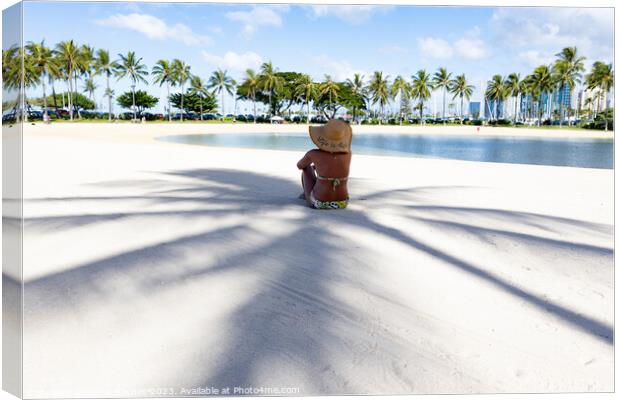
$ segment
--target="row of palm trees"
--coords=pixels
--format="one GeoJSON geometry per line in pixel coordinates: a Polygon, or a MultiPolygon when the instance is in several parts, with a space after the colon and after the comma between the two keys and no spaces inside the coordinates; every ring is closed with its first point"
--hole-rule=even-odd
{"type": "MultiPolygon", "coordinates": [[[[87,45],[78,46],[73,40],[59,42],[54,48],[48,48],[44,42],[28,42],[23,52],[15,46],[3,52],[3,67],[13,63],[13,74],[5,73],[5,80],[12,82],[8,86],[18,87],[20,80],[17,65],[23,57],[24,63],[24,86],[29,87],[42,85],[44,109],[47,113],[47,100],[46,85],[50,83],[55,101],[55,82],[64,82],[67,87],[67,103],[69,110],[69,119],[74,120],[74,111],[79,115],[80,110],[75,105],[74,97],[78,90],[78,80],[84,80],[83,90],[94,102],[94,93],[97,88],[94,80],[95,76],[104,76],[106,81],[105,96],[108,100],[109,118],[112,118],[112,102],[114,92],[110,85],[110,78],[129,79],[133,101],[133,110],[135,119],[135,93],[138,83],[148,84],[147,77],[152,74],[153,83],[166,86],[169,118],[171,120],[170,89],[176,87],[180,89],[182,110],[186,86],[189,82],[189,91],[201,97],[220,93],[222,109],[225,94],[234,95],[238,84],[226,72],[218,68],[206,82],[200,77],[191,73],[191,67],[180,59],[159,59],[150,72],[142,60],[132,51],[119,55],[114,61],[106,49],[95,50],[87,45]]],[[[375,71],[366,86],[363,75],[357,74],[346,82],[354,94],[363,99],[365,103],[379,105],[382,116],[390,99],[418,99],[420,114],[433,89],[444,89],[443,114],[445,118],[445,95],[449,92],[461,98],[461,115],[463,115],[463,99],[469,99],[475,87],[468,84],[464,74],[458,75],[454,80],[445,68],[440,68],[432,78],[425,70],[421,70],[409,81],[398,75],[391,85],[388,77],[379,71],[375,71]]],[[[257,91],[266,91],[270,106],[274,97],[283,87],[285,82],[271,62],[263,63],[258,73],[251,69],[246,70],[244,79],[239,88],[243,88],[241,93],[253,101],[255,117],[257,91]]],[[[307,107],[309,115],[311,105],[318,97],[328,95],[330,104],[338,102],[340,85],[330,76],[326,74],[324,82],[314,82],[308,74],[303,74],[295,84],[295,97],[307,107]]]]}
{"type": "MultiPolygon", "coordinates": [[[[159,59],[150,71],[140,58],[132,51],[118,55],[114,61],[106,49],[96,50],[87,45],[77,45],[72,39],[48,48],[44,42],[28,42],[24,48],[12,47],[3,51],[3,73],[5,84],[8,88],[20,86],[22,76],[25,87],[42,86],[44,109],[47,113],[47,84],[51,86],[54,102],[56,102],[55,83],[65,83],[70,120],[74,118],[74,111],[80,117],[80,108],[74,105],[80,79],[84,82],[82,89],[94,101],[96,86],[94,77],[104,76],[106,84],[104,95],[108,100],[109,118],[112,118],[112,102],[114,92],[110,85],[111,78],[129,80],[132,94],[134,119],[136,115],[135,92],[138,84],[148,84],[149,74],[154,84],[165,85],[167,91],[168,117],[171,121],[170,88],[178,88],[181,96],[180,109],[184,109],[184,96],[187,88],[189,93],[202,97],[220,95],[223,115],[225,93],[253,101],[256,123],[256,104],[259,94],[269,102],[271,115],[276,111],[272,101],[280,95],[286,85],[292,86],[291,100],[306,108],[309,116],[311,104],[316,104],[322,98],[327,100],[326,109],[335,114],[344,84],[359,101],[351,104],[354,119],[362,106],[368,110],[377,106],[382,120],[385,115],[385,107],[392,101],[400,100],[401,104],[414,100],[422,121],[425,103],[434,91],[440,91],[442,96],[442,119],[446,119],[446,96],[452,95],[452,100],[460,99],[460,121],[464,116],[464,100],[470,100],[475,88],[463,74],[454,75],[442,66],[432,75],[422,69],[408,79],[399,74],[391,83],[389,76],[377,70],[367,79],[359,73],[344,82],[337,82],[328,74],[322,82],[316,82],[307,74],[297,74],[294,82],[288,82],[271,62],[263,63],[258,72],[248,68],[240,85],[223,70],[217,69],[206,81],[191,72],[191,67],[180,59],[159,59]],[[20,67],[23,58],[23,75],[20,67]]],[[[576,47],[567,47],[556,55],[557,59],[552,65],[541,65],[523,79],[517,72],[504,77],[495,74],[488,83],[485,92],[486,104],[493,119],[500,118],[499,107],[507,98],[513,98],[515,106],[513,122],[523,115],[525,110],[519,110],[520,99],[527,95],[537,110],[539,123],[543,111],[542,101],[556,91],[572,94],[575,87],[582,82],[585,58],[578,55],[576,47]]],[[[585,76],[585,86],[594,93],[600,106],[603,97],[613,87],[613,70],[610,64],[596,62],[591,72],[585,76]]],[[[560,122],[565,113],[563,102],[559,101],[560,122]]],[[[400,108],[400,119],[402,124],[404,108],[400,108]]]]}
{"type": "MultiPolygon", "coordinates": [[[[184,61],[177,59],[171,61],[163,59],[158,60],[150,73],[140,57],[132,51],[118,55],[118,59],[113,60],[106,49],[95,50],[87,45],[78,46],[73,40],[59,42],[54,48],[47,47],[44,42],[28,42],[23,49],[15,46],[3,51],[3,82],[8,89],[20,88],[22,77],[25,88],[41,85],[43,93],[44,113],[47,113],[47,84],[51,85],[53,98],[56,102],[55,83],[60,81],[66,84],[67,102],[69,117],[73,121],[75,112],[80,116],[80,108],[75,105],[75,98],[78,91],[78,80],[84,80],[83,90],[94,102],[94,93],[97,88],[94,78],[100,75],[105,77],[106,81],[105,95],[108,99],[109,118],[112,118],[112,102],[114,92],[110,85],[110,79],[114,77],[118,80],[129,79],[132,93],[134,120],[136,116],[135,94],[138,83],[148,84],[147,76],[152,75],[154,84],[167,85],[168,95],[168,110],[170,110],[170,87],[180,87],[182,110],[186,86],[189,82],[189,92],[205,97],[215,93],[222,93],[222,105],[224,92],[231,94],[236,83],[222,70],[216,70],[206,83],[198,76],[191,73],[190,68],[184,61]]],[[[170,119],[172,113],[168,112],[170,119]]]]}
{"type": "MultiPolygon", "coordinates": [[[[450,93],[461,99],[461,117],[463,113],[463,99],[469,100],[475,87],[469,84],[464,74],[459,75],[452,79],[452,75],[445,68],[441,68],[432,76],[425,70],[420,70],[409,80],[398,75],[391,84],[388,76],[379,71],[374,72],[366,84],[364,75],[357,73],[343,83],[350,88],[352,93],[368,105],[368,109],[373,105],[379,106],[382,117],[385,113],[385,108],[391,100],[417,100],[421,118],[425,101],[430,99],[432,91],[439,89],[444,90],[444,117],[445,115],[445,94],[450,93]]],[[[294,96],[307,110],[309,116],[311,103],[316,102],[320,97],[327,96],[329,105],[338,102],[341,90],[339,84],[329,75],[325,75],[323,82],[316,82],[307,74],[302,74],[294,83],[294,96]]],[[[256,111],[256,95],[259,90],[266,90],[271,104],[271,96],[283,87],[285,83],[283,78],[277,75],[277,71],[271,63],[264,63],[259,73],[251,69],[247,70],[243,81],[240,86],[242,95],[252,100],[256,111]]],[[[355,120],[358,106],[354,105],[352,112],[355,120]]],[[[403,118],[401,109],[401,124],[403,118]]]]}
{"type": "Polygon", "coordinates": [[[557,103],[560,124],[561,126],[565,116],[570,117],[570,108],[566,114],[565,102],[567,97],[570,99],[576,86],[585,78],[585,86],[599,102],[597,110],[603,109],[600,103],[613,87],[613,79],[614,75],[612,65],[601,62],[595,62],[590,73],[584,75],[585,69],[585,57],[578,55],[577,47],[566,47],[561,52],[556,54],[556,60],[550,65],[540,65],[529,75],[523,78],[517,73],[511,73],[505,78],[500,75],[494,75],[488,83],[484,96],[492,102],[487,102],[487,106],[493,105],[493,109],[488,110],[495,120],[501,116],[497,108],[507,99],[511,97],[514,99],[514,107],[513,122],[516,122],[519,116],[523,117],[526,110],[520,110],[521,99],[526,95],[537,115],[538,124],[540,125],[545,106],[543,103],[546,98],[548,103],[547,110],[551,115],[553,106],[557,103]],[[550,98],[554,93],[558,94],[559,101],[552,102],[550,98]]]}

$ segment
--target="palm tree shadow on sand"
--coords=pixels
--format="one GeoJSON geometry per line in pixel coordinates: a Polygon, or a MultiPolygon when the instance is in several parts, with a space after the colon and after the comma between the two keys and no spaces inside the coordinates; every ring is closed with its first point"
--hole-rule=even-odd
{"type": "MultiPolygon", "coordinates": [[[[247,171],[209,170],[169,171],[166,175],[182,179],[183,184],[141,195],[156,204],[178,203],[184,206],[189,202],[193,206],[154,213],[147,211],[89,215],[87,221],[79,215],[55,216],[52,221],[63,229],[138,216],[149,218],[220,216],[240,214],[246,216],[248,223],[193,234],[136,249],[41,277],[25,283],[26,309],[35,319],[38,312],[71,312],[77,303],[83,311],[90,304],[104,304],[123,294],[115,285],[119,275],[129,280],[135,293],[127,294],[128,301],[137,293],[144,298],[158,295],[158,291],[186,285],[190,282],[206,282],[219,274],[237,271],[261,274],[264,286],[256,290],[248,301],[227,318],[227,348],[221,349],[217,371],[205,371],[202,380],[185,383],[198,385],[282,387],[295,382],[305,382],[301,393],[363,393],[342,376],[329,356],[337,343],[345,341],[343,346],[355,346],[345,338],[355,336],[355,330],[367,330],[372,322],[361,318],[359,310],[341,301],[331,287],[341,279],[356,283],[355,271],[376,267],[369,264],[362,249],[351,240],[328,228],[334,223],[391,239],[432,257],[529,304],[542,313],[549,313],[559,321],[608,345],[613,345],[613,327],[606,323],[574,311],[504,279],[490,271],[433,247],[395,227],[376,222],[362,210],[320,211],[306,208],[302,200],[295,200],[301,186],[285,179],[247,171]],[[285,220],[291,231],[266,238],[260,245],[240,247],[239,251],[205,262],[187,261],[180,255],[187,251],[197,252],[208,251],[219,242],[234,241],[244,234],[254,232],[249,221],[273,218],[265,213],[280,209],[296,212],[285,220]],[[289,374],[290,378],[274,379],[273,368],[281,368],[282,376],[289,374]],[[342,326],[351,331],[345,335],[342,326]],[[344,259],[348,267],[341,268],[344,259]]],[[[505,218],[525,221],[532,224],[551,225],[555,218],[495,210],[505,218]]],[[[403,374],[399,378],[404,384],[394,392],[409,393],[415,388],[414,377],[403,374]]],[[[376,201],[389,201],[394,192],[369,193],[363,197],[376,201]]],[[[591,247],[587,249],[603,257],[613,258],[613,249],[591,247]]],[[[25,222],[32,226],[49,224],[50,220],[40,217],[25,222]]],[[[542,237],[530,236],[527,240],[539,240],[541,246],[555,245],[542,237]]],[[[100,197],[101,202],[123,200],[123,196],[100,197]]],[[[38,201],[81,201],[81,198],[64,198],[38,201]]],[[[382,298],[378,290],[363,294],[373,298],[382,298]]],[[[410,188],[405,193],[415,195],[416,188],[410,188]]],[[[100,182],[101,188],[116,183],[100,182]]],[[[205,327],[205,333],[216,327],[205,327]]],[[[558,223],[571,223],[558,218],[558,223]]],[[[474,231],[475,227],[459,227],[474,231]]],[[[393,352],[385,346],[381,351],[393,352]]],[[[441,367],[449,370],[447,363],[441,367]]]]}

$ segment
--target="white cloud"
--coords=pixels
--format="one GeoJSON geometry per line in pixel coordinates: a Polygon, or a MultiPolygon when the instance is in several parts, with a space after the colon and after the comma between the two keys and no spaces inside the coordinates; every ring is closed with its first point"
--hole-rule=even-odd
{"type": "Polygon", "coordinates": [[[239,72],[240,71],[244,71],[249,68],[258,69],[263,62],[261,56],[253,52],[248,52],[240,54],[231,51],[227,52],[222,56],[207,53],[206,51],[202,51],[201,54],[202,58],[209,64],[214,65],[218,68],[239,72]]]}
{"type": "Polygon", "coordinates": [[[553,56],[563,48],[569,46],[576,46],[581,54],[591,59],[599,59],[609,61],[613,60],[613,36],[614,32],[613,9],[609,8],[513,8],[507,9],[503,8],[494,12],[490,22],[493,34],[493,39],[496,45],[507,46],[517,50],[523,49],[534,50],[553,56]]]}
{"type": "Polygon", "coordinates": [[[417,41],[419,51],[425,56],[432,58],[441,59],[446,59],[451,58],[454,52],[450,43],[445,40],[438,38],[427,37],[425,38],[418,38],[417,41]]]}
{"type": "Polygon", "coordinates": [[[480,59],[487,57],[489,53],[484,42],[481,39],[473,37],[464,37],[454,42],[454,49],[456,54],[464,58],[473,59],[475,60],[480,59]]]}
{"type": "Polygon", "coordinates": [[[552,54],[544,53],[537,50],[528,50],[519,53],[517,57],[524,63],[529,67],[534,68],[540,65],[546,65],[551,64],[554,58],[552,54]]]}
{"type": "MultiPolygon", "coordinates": [[[[348,60],[334,60],[325,55],[321,55],[314,58],[314,62],[324,74],[330,75],[335,81],[344,81],[347,79],[352,78],[358,72],[366,77],[370,76],[368,72],[354,68],[348,60]]],[[[313,78],[321,81],[324,77],[322,74],[321,76],[314,76],[313,78]]]]}
{"type": "Polygon", "coordinates": [[[163,20],[152,15],[135,13],[129,14],[116,14],[107,18],[94,21],[99,25],[136,31],[152,39],[160,39],[158,40],[170,39],[178,41],[188,45],[201,45],[210,44],[211,40],[208,36],[196,34],[186,25],[179,23],[170,25],[163,20]]]}
{"type": "Polygon", "coordinates": [[[315,5],[310,8],[312,17],[321,17],[332,16],[340,19],[352,25],[359,25],[365,22],[372,17],[373,14],[379,11],[385,12],[393,7],[388,6],[366,5],[315,5]]]}
{"type": "Polygon", "coordinates": [[[226,13],[226,17],[232,21],[241,22],[243,25],[242,34],[247,38],[251,37],[259,27],[264,26],[280,27],[282,24],[282,19],[279,12],[284,12],[289,9],[286,7],[260,6],[256,6],[249,11],[234,11],[226,13]]]}
{"type": "Polygon", "coordinates": [[[423,55],[431,58],[442,59],[446,59],[450,58],[454,55],[461,58],[476,60],[482,59],[488,57],[490,53],[485,42],[480,37],[481,31],[478,26],[474,26],[473,28],[465,32],[462,37],[456,40],[452,43],[440,38],[434,38],[430,37],[424,38],[418,38],[418,48],[423,55]]]}

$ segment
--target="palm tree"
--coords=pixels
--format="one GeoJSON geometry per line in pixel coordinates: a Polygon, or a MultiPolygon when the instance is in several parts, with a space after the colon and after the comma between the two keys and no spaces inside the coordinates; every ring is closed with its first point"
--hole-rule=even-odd
{"type": "Polygon", "coordinates": [[[550,66],[542,65],[537,67],[531,75],[526,78],[526,84],[533,97],[537,99],[538,113],[538,126],[541,125],[542,114],[543,108],[540,103],[543,94],[549,94],[554,90],[555,83],[550,66]]]}
{"type": "MultiPolygon", "coordinates": [[[[614,73],[611,64],[607,64],[603,62],[598,61],[593,64],[591,72],[586,76],[587,88],[591,90],[598,90],[598,102],[602,101],[603,93],[607,98],[609,92],[613,86],[614,82],[614,73]]],[[[605,130],[608,131],[608,121],[606,113],[604,114],[605,120],[605,130]]],[[[600,110],[602,107],[598,106],[596,110],[600,110]]],[[[607,106],[605,106],[605,110],[607,110],[607,106]]]]}
{"type": "Polygon", "coordinates": [[[127,55],[119,54],[119,61],[116,70],[117,81],[125,77],[129,77],[131,82],[132,97],[133,119],[136,119],[135,91],[137,83],[141,82],[146,84],[147,82],[145,77],[149,74],[146,66],[142,62],[142,58],[136,58],[135,52],[131,51],[126,54],[127,55]]]}
{"type": "Polygon", "coordinates": [[[431,97],[431,93],[432,85],[430,76],[425,70],[421,69],[412,77],[411,96],[419,100],[419,104],[420,118],[421,122],[424,123],[423,114],[424,102],[431,97]]]}
{"type": "Polygon", "coordinates": [[[253,106],[253,121],[256,125],[257,120],[256,111],[256,92],[259,86],[260,80],[259,82],[259,77],[253,69],[247,69],[245,79],[241,86],[247,89],[248,93],[248,97],[252,98],[253,106]]]}
{"type": "Polygon", "coordinates": [[[67,83],[69,89],[68,94],[69,112],[70,120],[73,120],[73,86],[72,81],[78,67],[79,50],[72,39],[68,41],[62,41],[57,44],[54,50],[54,54],[55,54],[63,71],[63,76],[67,83]]]}
{"type": "Polygon", "coordinates": [[[200,100],[200,120],[203,121],[203,103],[205,97],[209,96],[209,91],[207,87],[201,78],[197,75],[193,75],[190,80],[190,90],[189,88],[190,93],[198,96],[200,100]]]}
{"type": "Polygon", "coordinates": [[[499,104],[503,104],[509,93],[504,79],[501,75],[495,74],[491,80],[487,82],[487,88],[485,94],[486,98],[494,101],[494,110],[490,110],[492,115],[492,119],[499,119],[498,108],[499,104]]]}
{"type": "Polygon", "coordinates": [[[191,78],[190,66],[183,61],[178,59],[173,59],[172,64],[174,85],[179,85],[181,90],[181,112],[180,121],[183,122],[184,106],[184,98],[185,84],[191,78]]]}
{"type": "Polygon", "coordinates": [[[22,94],[21,86],[22,80],[22,61],[20,47],[14,45],[6,49],[2,49],[2,81],[4,90],[14,91],[15,98],[14,103],[12,101],[10,107],[15,113],[16,119],[19,118],[20,105],[21,103],[20,98],[22,94]]]}
{"type": "Polygon", "coordinates": [[[20,88],[21,82],[21,64],[20,51],[18,45],[14,45],[5,50],[2,50],[2,77],[4,88],[11,90],[20,88]]]}
{"type": "Polygon", "coordinates": [[[94,93],[98,86],[95,83],[93,78],[89,76],[86,80],[83,87],[84,92],[89,94],[89,98],[94,102],[95,102],[95,95],[94,93]]]}
{"type": "Polygon", "coordinates": [[[227,71],[219,69],[213,73],[208,82],[208,87],[213,90],[214,93],[219,93],[221,96],[221,104],[222,116],[226,115],[225,114],[224,109],[224,96],[225,92],[233,96],[235,83],[230,76],[227,75],[227,71]]]}
{"type": "MultiPolygon", "coordinates": [[[[383,118],[384,111],[384,107],[388,102],[390,97],[390,93],[388,80],[389,76],[383,77],[383,72],[379,71],[375,71],[371,80],[368,87],[369,91],[372,96],[372,99],[375,104],[379,103],[381,111],[381,116],[383,118]]],[[[379,120],[379,124],[381,124],[381,118],[379,120]]]]}
{"type": "Polygon", "coordinates": [[[565,47],[560,53],[556,54],[558,58],[555,65],[557,76],[560,86],[560,127],[562,123],[562,106],[565,87],[569,87],[568,99],[572,98],[572,94],[575,84],[581,83],[582,74],[585,69],[584,65],[585,57],[578,56],[578,52],[576,47],[565,47]]]}
{"type": "Polygon", "coordinates": [[[94,67],[95,59],[95,55],[94,48],[88,45],[82,45],[80,47],[78,61],[79,70],[81,74],[87,77],[91,77],[95,71],[94,67]]]}
{"type": "MultiPolygon", "coordinates": [[[[355,96],[365,100],[367,93],[364,82],[364,76],[358,73],[355,73],[353,79],[347,79],[346,84],[350,87],[353,94],[355,96]]],[[[356,121],[356,116],[357,106],[353,106],[353,120],[356,121]]]]}
{"type": "MultiPolygon", "coordinates": [[[[24,60],[23,61],[23,65],[22,72],[21,76],[23,80],[22,83],[24,89],[22,94],[24,100],[25,106],[29,111],[30,106],[27,100],[26,94],[26,89],[37,86],[40,83],[41,79],[40,69],[37,66],[34,58],[23,46],[20,50],[20,61],[24,60]]],[[[28,117],[28,110],[24,114],[24,120],[27,121],[28,117]]]]}
{"type": "Polygon", "coordinates": [[[310,123],[310,103],[317,97],[319,90],[319,85],[313,81],[309,75],[304,74],[296,81],[295,91],[295,95],[304,100],[306,104],[307,108],[307,120],[308,126],[310,123]]]}
{"type": "Polygon", "coordinates": [[[588,113],[588,118],[590,119],[592,115],[593,105],[594,105],[594,101],[593,97],[587,97],[584,101],[584,108],[586,108],[588,113]]]}
{"type": "Polygon", "coordinates": [[[332,113],[331,118],[335,118],[336,108],[334,104],[338,102],[338,97],[340,88],[336,82],[332,78],[330,75],[325,75],[325,81],[321,83],[319,87],[320,95],[328,95],[329,101],[327,108],[332,107],[332,113]]]}
{"type": "MultiPolygon", "coordinates": [[[[59,109],[58,108],[58,104],[56,96],[55,87],[55,80],[63,80],[63,71],[59,60],[52,50],[53,58],[53,68],[50,68],[48,74],[48,80],[50,84],[52,93],[52,98],[55,110],[59,109]]],[[[64,98],[64,91],[62,94],[63,100],[64,98]]],[[[63,102],[63,109],[64,107],[64,101],[63,102]]]]}
{"type": "Polygon", "coordinates": [[[231,79],[232,89],[232,93],[229,94],[234,98],[233,121],[236,121],[237,113],[237,107],[238,97],[234,95],[237,91],[238,86],[238,82],[234,79],[231,79]]]}
{"type": "Polygon", "coordinates": [[[469,85],[464,74],[460,74],[453,80],[450,86],[450,92],[454,95],[453,100],[459,97],[460,99],[460,109],[461,107],[460,120],[461,124],[463,123],[463,119],[464,113],[463,107],[464,99],[469,100],[475,88],[473,85],[469,85]]]}
{"type": "Polygon", "coordinates": [[[169,61],[164,59],[159,59],[156,63],[152,69],[151,74],[154,77],[153,82],[160,85],[166,84],[167,93],[168,115],[169,122],[171,122],[172,112],[171,114],[170,99],[170,86],[174,86],[176,84],[173,65],[169,61]]]}
{"type": "Polygon", "coordinates": [[[508,91],[508,95],[513,97],[515,101],[513,121],[513,124],[516,124],[518,112],[518,107],[519,99],[520,95],[524,92],[524,84],[520,77],[519,73],[510,73],[505,82],[506,90],[508,91]]]}
{"type": "Polygon", "coordinates": [[[261,89],[268,91],[268,95],[269,101],[270,111],[273,116],[275,107],[274,107],[272,103],[272,97],[275,92],[283,89],[282,88],[284,83],[282,77],[277,75],[277,70],[270,61],[262,64],[260,73],[259,78],[259,85],[261,89]]]}
{"type": "Polygon", "coordinates": [[[46,84],[45,86],[46,80],[53,80],[52,76],[57,73],[58,66],[57,61],[52,51],[44,45],[44,41],[39,42],[41,43],[30,42],[26,45],[26,49],[29,55],[36,73],[40,75],[40,80],[42,85],[44,108],[44,116],[48,115],[47,107],[46,84]]]}
{"type": "MultiPolygon", "coordinates": [[[[78,51],[77,66],[76,73],[74,74],[75,88],[77,95],[78,82],[77,84],[78,75],[78,71],[80,77],[84,77],[88,78],[92,77],[93,72],[94,58],[94,50],[91,46],[85,45],[81,45],[78,51]]],[[[81,117],[80,108],[78,106],[77,110],[79,119],[81,117]]]]}
{"type": "Polygon", "coordinates": [[[110,87],[110,78],[115,71],[118,67],[117,61],[112,61],[108,51],[103,49],[99,49],[96,54],[96,57],[94,63],[94,68],[97,74],[101,74],[105,75],[106,79],[106,85],[105,96],[108,97],[108,120],[111,121],[112,119],[112,102],[113,92],[110,87]]]}
{"type": "Polygon", "coordinates": [[[552,70],[553,76],[557,86],[557,90],[559,91],[559,124],[561,128],[564,114],[563,115],[564,95],[564,88],[568,87],[571,93],[576,83],[574,73],[571,73],[570,67],[568,63],[564,61],[559,60],[553,65],[552,70]]]}
{"type": "Polygon", "coordinates": [[[395,79],[392,85],[391,90],[391,94],[394,99],[400,96],[401,102],[400,113],[399,124],[402,125],[403,118],[403,114],[402,103],[404,99],[409,99],[410,94],[411,92],[411,88],[409,84],[402,76],[398,75],[395,79]]]}
{"type": "Polygon", "coordinates": [[[443,102],[442,121],[443,119],[445,124],[446,93],[450,86],[451,82],[451,78],[452,74],[448,72],[446,68],[440,67],[434,75],[432,80],[433,86],[433,90],[439,89],[443,89],[443,102]]]}

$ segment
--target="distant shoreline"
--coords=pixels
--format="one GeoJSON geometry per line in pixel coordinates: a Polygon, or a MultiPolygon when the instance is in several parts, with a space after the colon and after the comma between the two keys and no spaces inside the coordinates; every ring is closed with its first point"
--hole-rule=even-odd
{"type": "MultiPolygon", "coordinates": [[[[34,124],[30,123],[24,125],[24,131],[28,133],[39,133],[44,134],[48,132],[63,136],[81,138],[89,138],[127,142],[154,142],[154,138],[170,135],[183,135],[218,133],[307,133],[307,124],[271,124],[229,123],[171,122],[135,124],[129,123],[82,122],[76,123],[53,123],[49,125],[45,125],[40,122],[34,124]]],[[[374,134],[379,133],[396,134],[462,136],[467,137],[519,137],[542,138],[579,139],[614,139],[614,132],[582,129],[552,129],[474,126],[468,125],[461,126],[449,125],[444,126],[394,125],[353,125],[353,134],[374,134]]]]}

